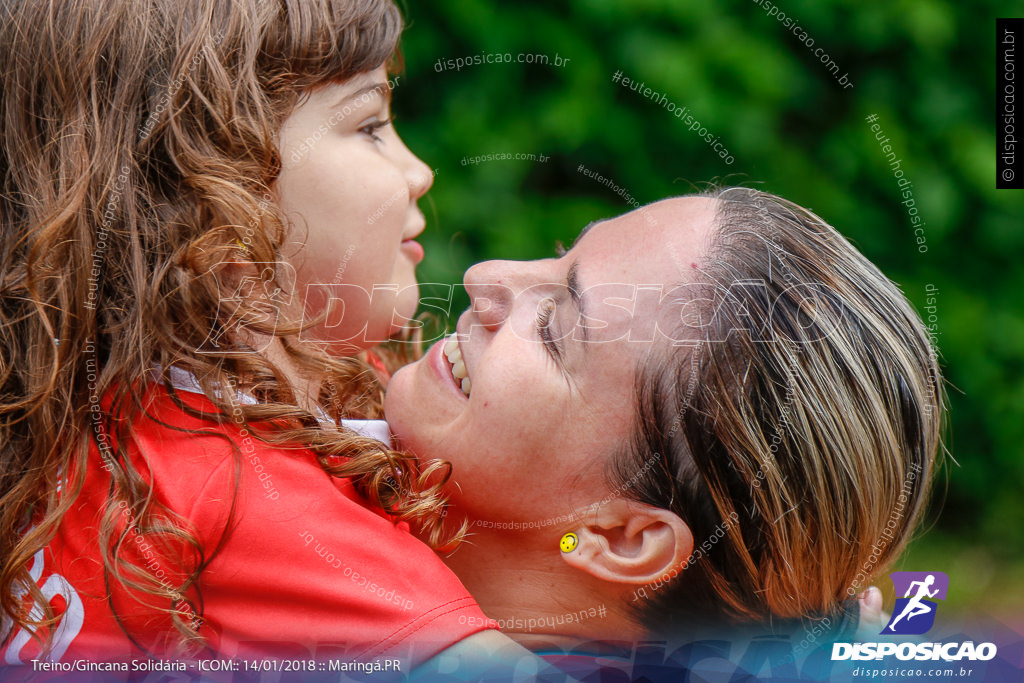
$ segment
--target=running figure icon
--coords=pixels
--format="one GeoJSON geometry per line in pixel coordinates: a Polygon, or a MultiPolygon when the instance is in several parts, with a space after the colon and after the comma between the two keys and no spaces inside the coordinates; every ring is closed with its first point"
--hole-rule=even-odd
{"type": "Polygon", "coordinates": [[[910,598],[902,612],[890,622],[888,629],[895,633],[895,627],[898,622],[905,618],[909,620],[916,616],[934,611],[934,605],[930,603],[924,603],[922,599],[935,597],[939,592],[938,588],[932,591],[928,590],[935,582],[935,575],[929,574],[924,580],[911,582],[903,598],[910,598]],[[914,590],[917,585],[917,593],[911,598],[911,594],[914,590]]]}

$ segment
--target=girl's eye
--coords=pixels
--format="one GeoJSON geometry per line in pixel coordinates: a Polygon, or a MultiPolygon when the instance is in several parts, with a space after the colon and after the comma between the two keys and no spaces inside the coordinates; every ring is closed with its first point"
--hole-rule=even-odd
{"type": "Polygon", "coordinates": [[[393,117],[389,119],[379,120],[374,120],[358,130],[372,139],[376,142],[383,142],[382,138],[376,134],[376,131],[389,125],[394,121],[393,117]]]}

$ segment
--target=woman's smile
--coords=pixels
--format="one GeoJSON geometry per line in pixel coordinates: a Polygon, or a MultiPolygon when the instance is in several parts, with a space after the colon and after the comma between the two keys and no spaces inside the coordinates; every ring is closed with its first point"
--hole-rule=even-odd
{"type": "Polygon", "coordinates": [[[455,335],[451,335],[433,345],[428,352],[426,360],[433,369],[439,382],[449,387],[464,401],[469,397],[470,382],[462,355],[455,335]],[[450,353],[448,348],[453,348],[450,353]]]}

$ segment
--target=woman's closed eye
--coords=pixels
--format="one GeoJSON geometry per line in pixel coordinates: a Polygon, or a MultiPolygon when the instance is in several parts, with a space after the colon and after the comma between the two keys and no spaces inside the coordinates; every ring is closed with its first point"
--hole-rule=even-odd
{"type": "Polygon", "coordinates": [[[540,302],[536,323],[538,334],[547,352],[561,369],[563,362],[562,352],[558,344],[554,339],[551,330],[551,326],[556,306],[555,300],[551,298],[547,298],[540,302]]]}

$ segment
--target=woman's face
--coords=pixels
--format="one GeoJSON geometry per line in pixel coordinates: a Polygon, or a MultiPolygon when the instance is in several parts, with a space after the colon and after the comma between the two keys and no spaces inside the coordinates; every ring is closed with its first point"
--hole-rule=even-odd
{"type": "Polygon", "coordinates": [[[279,137],[283,165],[275,186],[279,206],[288,218],[291,230],[284,254],[296,267],[296,298],[304,303],[307,320],[331,307],[327,321],[309,334],[313,337],[366,348],[392,334],[413,315],[419,301],[414,268],[423,258],[423,248],[413,239],[423,231],[426,222],[415,202],[432,186],[432,171],[407,149],[389,122],[391,93],[386,72],[381,68],[338,84],[330,84],[312,91],[285,120],[279,137]]]}
{"type": "Polygon", "coordinates": [[[470,383],[468,398],[456,382],[440,341],[423,359],[400,370],[391,381],[386,398],[387,419],[401,443],[422,458],[443,458],[453,463],[452,503],[472,519],[495,522],[533,521],[558,530],[553,518],[601,499],[608,493],[604,478],[606,460],[626,443],[634,414],[634,384],[637,368],[654,349],[668,344],[658,330],[671,334],[680,309],[661,300],[677,284],[691,280],[713,223],[714,200],[699,198],[669,199],[591,227],[562,258],[525,262],[492,261],[476,265],[464,276],[472,307],[458,321],[461,354],[470,383]],[[547,316],[550,335],[539,332],[547,316]]]}

